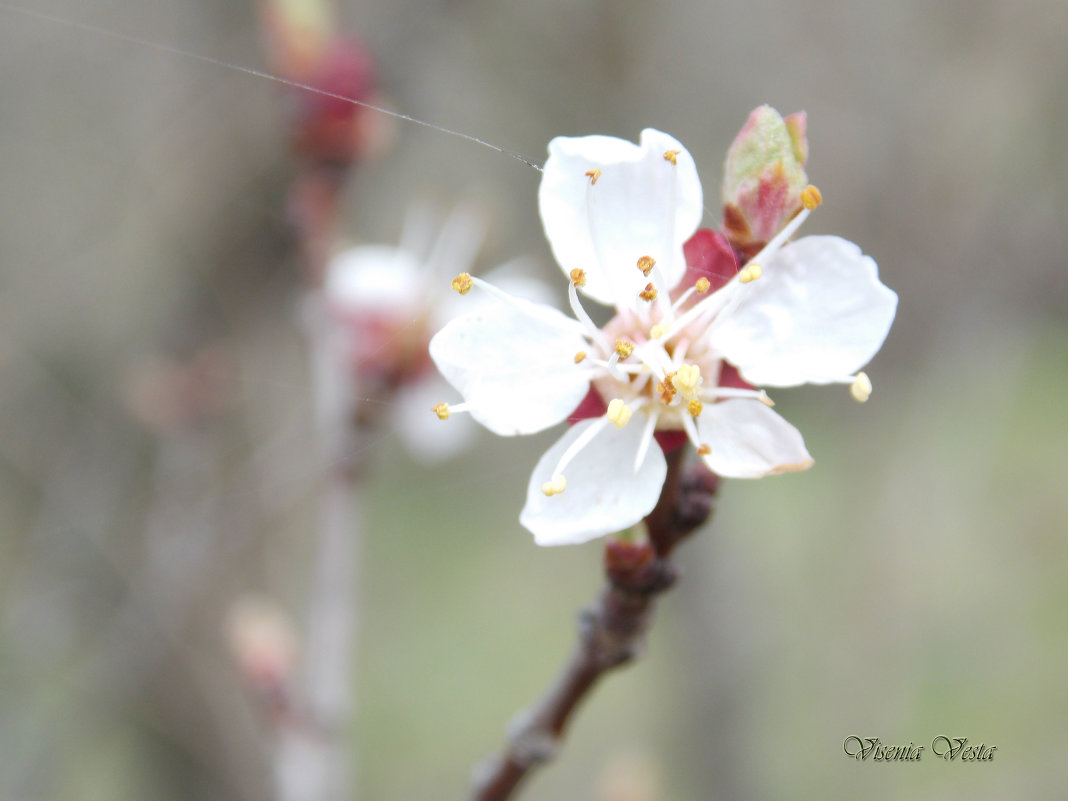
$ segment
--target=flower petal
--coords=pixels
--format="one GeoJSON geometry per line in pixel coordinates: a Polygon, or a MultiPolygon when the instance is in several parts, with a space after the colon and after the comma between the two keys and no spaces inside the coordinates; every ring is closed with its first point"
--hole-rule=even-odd
{"type": "Polygon", "coordinates": [[[659,289],[670,290],[681,279],[686,267],[681,245],[695,232],[703,213],[702,189],[692,157],[675,138],[654,129],[645,129],[639,145],[608,136],[559,137],[552,140],[539,191],[539,207],[545,231],[554,254],[566,276],[575,268],[586,270],[585,294],[602,303],[632,308],[639,303],[638,294],[649,280],[636,265],[643,256],[653,257],[666,285],[659,289]]]}
{"type": "Polygon", "coordinates": [[[419,305],[422,268],[411,255],[395,247],[379,245],[357,246],[339,253],[330,260],[326,273],[324,290],[328,305],[344,316],[361,315],[367,312],[406,314],[419,305]]]}
{"type": "Polygon", "coordinates": [[[786,245],[763,264],[763,277],[740,288],[738,302],[713,322],[708,342],[739,368],[742,377],[756,385],[787,386],[841,381],[865,365],[881,347],[896,313],[897,295],[878,280],[876,263],[853,243],[835,236],[810,236],[786,245]]]}
{"type": "Polygon", "coordinates": [[[587,349],[581,326],[574,320],[550,307],[511,297],[508,301],[498,299],[452,321],[434,336],[429,345],[430,354],[441,373],[471,406],[471,415],[496,434],[507,436],[536,432],[562,421],[588,393],[590,379],[589,369],[574,362],[576,352],[587,349]]]}
{"type": "Polygon", "coordinates": [[[542,457],[535,468],[528,487],[527,500],[520,516],[520,523],[533,533],[538,545],[578,544],[635,525],[651,512],[659,498],[667,470],[666,461],[659,447],[651,446],[637,472],[632,469],[644,431],[639,412],[623,429],[608,425],[566,466],[567,489],[561,494],[548,497],[540,490],[543,484],[552,480],[554,470],[566,449],[591,426],[602,424],[602,419],[585,420],[571,427],[542,457]]]}
{"type": "Polygon", "coordinates": [[[806,449],[801,433],[786,420],[759,401],[747,399],[733,399],[706,405],[697,422],[698,432],[702,442],[710,447],[711,452],[703,458],[709,468],[723,477],[742,478],[759,478],[773,474],[807,469],[814,463],[806,449]]]}

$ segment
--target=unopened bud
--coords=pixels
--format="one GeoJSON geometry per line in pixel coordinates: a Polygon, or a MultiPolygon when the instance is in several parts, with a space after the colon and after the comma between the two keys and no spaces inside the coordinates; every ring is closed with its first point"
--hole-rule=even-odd
{"type": "Polygon", "coordinates": [[[806,119],[802,111],[785,119],[774,109],[766,105],[754,110],[729,149],[725,166],[725,176],[722,193],[724,205],[724,232],[733,245],[744,252],[752,253],[772,238],[802,207],[801,193],[808,183],[804,167],[807,158],[806,119]]]}

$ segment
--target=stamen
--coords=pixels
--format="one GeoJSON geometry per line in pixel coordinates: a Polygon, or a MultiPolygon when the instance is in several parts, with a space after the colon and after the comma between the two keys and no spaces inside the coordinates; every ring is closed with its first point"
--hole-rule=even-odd
{"type": "Polygon", "coordinates": [[[701,376],[700,367],[695,364],[683,364],[678,369],[674,379],[674,385],[686,396],[692,395],[696,390],[701,381],[701,376]]]}
{"type": "Polygon", "coordinates": [[[663,158],[668,161],[673,165],[677,165],[677,155],[682,151],[675,149],[677,150],[668,150],[663,154],[663,158]]]}
{"type": "Polygon", "coordinates": [[[850,394],[858,403],[864,403],[869,399],[873,389],[871,379],[863,372],[858,372],[854,378],[854,380],[850,387],[850,394]]]}
{"type": "Polygon", "coordinates": [[[659,413],[654,407],[648,414],[640,443],[633,466],[633,471],[636,474],[644,460],[650,446],[654,438],[655,428],[658,421],[659,413]]]}
{"type": "Polygon", "coordinates": [[[659,339],[668,329],[668,324],[662,322],[655,325],[650,329],[649,336],[650,339],[659,339]]]}
{"type": "Polygon", "coordinates": [[[617,339],[615,342],[615,351],[621,359],[625,359],[632,355],[634,348],[634,344],[622,339],[617,339]]]}
{"type": "Polygon", "coordinates": [[[677,390],[674,384],[674,379],[677,373],[669,373],[660,381],[656,384],[656,392],[660,398],[661,402],[666,405],[671,404],[677,394],[677,390]]]}
{"type": "Polygon", "coordinates": [[[574,359],[574,364],[579,364],[587,358],[587,353],[584,351],[580,351],[575,354],[574,359]]]}
{"type": "Polygon", "coordinates": [[[706,456],[711,454],[711,447],[706,443],[702,443],[697,449],[697,454],[701,456],[706,456]]]}
{"type": "Polygon", "coordinates": [[[540,490],[548,497],[558,495],[564,492],[567,484],[566,477],[561,474],[555,474],[551,481],[543,483],[540,490]]]}
{"type": "Polygon", "coordinates": [[[777,251],[797,230],[803,223],[811,213],[811,209],[803,208],[789,223],[750,260],[750,263],[764,261],[770,255],[777,251]]]}
{"type": "Polygon", "coordinates": [[[705,277],[700,277],[694,286],[696,290],[699,294],[703,294],[708,291],[710,287],[710,283],[709,279],[705,277]]]}
{"type": "Polygon", "coordinates": [[[568,286],[568,290],[569,304],[576,319],[586,331],[586,335],[600,345],[603,351],[608,351],[609,349],[607,341],[604,335],[585,311],[580,302],[575,284],[572,281],[568,286]]]}
{"type": "Polygon", "coordinates": [[[805,210],[812,210],[818,207],[822,204],[822,195],[820,191],[816,186],[809,184],[802,190],[801,197],[801,201],[805,210]]]}
{"type": "Polygon", "coordinates": [[[622,399],[616,398],[609,402],[606,414],[607,418],[614,424],[617,429],[623,428],[631,418],[632,414],[631,408],[626,405],[622,399]]]}
{"type": "Polygon", "coordinates": [[[730,387],[712,387],[703,390],[700,394],[703,400],[710,402],[720,398],[743,398],[756,400],[769,407],[774,407],[775,403],[768,395],[764,389],[758,390],[730,387]]]}
{"type": "Polygon", "coordinates": [[[592,185],[596,184],[598,180],[602,173],[600,169],[593,168],[586,171],[585,174],[590,180],[590,184],[592,185]]]}
{"type": "Polygon", "coordinates": [[[608,370],[616,378],[624,381],[629,380],[629,377],[647,373],[649,369],[645,364],[620,364],[618,361],[618,354],[613,353],[611,357],[607,360],[592,358],[588,359],[589,364],[599,366],[608,370]]]}
{"type": "Polygon", "coordinates": [[[701,444],[699,438],[698,430],[694,421],[695,417],[684,415],[680,418],[684,430],[686,433],[688,438],[694,445],[694,446],[699,448],[701,444]]]}
{"type": "Polygon", "coordinates": [[[554,479],[562,475],[565,468],[610,422],[607,417],[601,417],[589,426],[565,451],[553,472],[554,479]]]}
{"type": "Polygon", "coordinates": [[[474,281],[469,273],[464,272],[457,275],[451,282],[451,288],[461,295],[467,294],[474,285],[474,281]]]}
{"type": "Polygon", "coordinates": [[[722,288],[704,298],[673,321],[663,339],[670,339],[698,319],[704,316],[718,313],[734,299],[738,286],[732,281],[722,288]]]}
{"type": "Polygon", "coordinates": [[[652,283],[648,283],[645,287],[644,290],[639,293],[639,297],[643,300],[651,302],[656,299],[658,293],[655,287],[652,283]]]}
{"type": "Polygon", "coordinates": [[[700,399],[694,398],[688,402],[687,407],[689,414],[696,418],[700,416],[704,408],[703,404],[700,399]]]}
{"type": "Polygon", "coordinates": [[[637,268],[647,277],[654,267],[656,263],[652,257],[648,255],[644,255],[637,260],[637,268]]]}
{"type": "Polygon", "coordinates": [[[437,416],[441,420],[446,420],[450,418],[451,414],[461,412],[469,411],[471,407],[470,403],[465,402],[459,404],[451,405],[445,402],[441,402],[430,408],[437,416]]]}
{"type": "Polygon", "coordinates": [[[741,283],[747,284],[758,279],[762,276],[763,272],[761,265],[755,262],[749,262],[738,274],[738,278],[741,283]]]}
{"type": "Polygon", "coordinates": [[[571,282],[577,287],[584,287],[587,283],[587,279],[585,271],[580,268],[573,268],[569,274],[571,282]]]}

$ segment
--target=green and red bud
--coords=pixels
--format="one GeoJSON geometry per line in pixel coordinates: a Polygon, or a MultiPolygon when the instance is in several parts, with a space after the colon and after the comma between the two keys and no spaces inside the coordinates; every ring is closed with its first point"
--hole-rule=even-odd
{"type": "Polygon", "coordinates": [[[772,107],[765,105],[754,110],[728,150],[725,166],[723,189],[724,215],[723,231],[734,248],[744,255],[752,256],[803,208],[801,194],[808,182],[804,167],[808,156],[805,112],[798,112],[784,118],[772,107]]]}

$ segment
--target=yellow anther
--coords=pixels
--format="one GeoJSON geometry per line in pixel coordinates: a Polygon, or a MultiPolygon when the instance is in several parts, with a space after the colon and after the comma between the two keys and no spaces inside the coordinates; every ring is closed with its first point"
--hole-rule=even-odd
{"type": "Polygon", "coordinates": [[[624,427],[630,419],[632,415],[632,410],[624,403],[622,399],[616,398],[611,401],[608,405],[606,416],[616,427],[620,429],[624,427]]]}
{"type": "Polygon", "coordinates": [[[757,398],[760,402],[769,407],[774,407],[775,405],[774,401],[770,398],[765,390],[761,390],[757,398]]]}
{"type": "Polygon", "coordinates": [[[674,375],[674,386],[685,395],[688,396],[695,392],[701,381],[701,376],[700,367],[695,364],[682,364],[674,375]]]}
{"type": "Polygon", "coordinates": [[[670,373],[665,376],[663,380],[657,383],[656,387],[656,391],[660,398],[661,402],[667,405],[673,401],[677,393],[677,390],[674,384],[675,373],[670,373]]]}
{"type": "Polygon", "coordinates": [[[626,359],[634,352],[634,344],[622,339],[617,339],[615,343],[615,350],[621,359],[626,359]]]}
{"type": "Polygon", "coordinates": [[[598,180],[602,173],[600,169],[593,168],[586,171],[585,176],[589,177],[591,186],[592,185],[596,184],[598,180]]]}
{"type": "Polygon", "coordinates": [[[869,399],[873,389],[871,379],[863,372],[858,372],[854,378],[854,380],[850,387],[850,393],[857,402],[864,403],[869,399]]]}
{"type": "Polygon", "coordinates": [[[658,323],[651,327],[649,334],[650,339],[658,339],[664,335],[669,329],[669,325],[666,323],[658,323]]]}
{"type": "Polygon", "coordinates": [[[587,281],[586,272],[580,268],[574,268],[569,273],[569,277],[576,287],[582,287],[586,285],[587,281]]]}
{"type": "Polygon", "coordinates": [[[587,353],[584,351],[580,351],[575,354],[574,359],[574,364],[579,364],[587,358],[587,353]]]}
{"type": "Polygon", "coordinates": [[[644,289],[644,290],[639,293],[640,298],[646,301],[652,301],[656,299],[658,293],[656,288],[652,283],[648,283],[644,289]]]}
{"type": "Polygon", "coordinates": [[[457,275],[451,282],[451,288],[459,293],[459,294],[464,295],[468,293],[474,284],[473,280],[469,273],[464,272],[457,275]]]}
{"type": "Polygon", "coordinates": [[[710,283],[709,279],[705,277],[700,277],[695,285],[696,290],[700,295],[708,291],[710,287],[710,283]]]}
{"type": "Polygon", "coordinates": [[[822,195],[820,191],[816,186],[809,184],[801,191],[801,201],[804,208],[808,210],[812,210],[818,207],[822,204],[822,195]]]}
{"type": "Polygon", "coordinates": [[[638,269],[647,277],[657,262],[650,256],[644,255],[638,259],[637,264],[638,269]]]}
{"type": "Polygon", "coordinates": [[[739,281],[744,284],[749,283],[758,279],[762,276],[763,272],[760,264],[753,262],[743,268],[738,274],[739,281]]]}
{"type": "Polygon", "coordinates": [[[449,405],[444,402],[440,402],[431,408],[440,420],[446,420],[450,418],[450,412],[449,405]]]}
{"type": "Polygon", "coordinates": [[[697,454],[703,456],[711,454],[711,447],[707,444],[702,443],[697,449],[697,454]]]}
{"type": "Polygon", "coordinates": [[[682,151],[678,150],[667,150],[663,155],[664,159],[675,165],[677,164],[677,155],[682,151]]]}
{"type": "Polygon", "coordinates": [[[688,402],[687,407],[688,412],[694,417],[699,417],[702,412],[704,407],[702,401],[696,398],[694,398],[688,402]]]}
{"type": "Polygon", "coordinates": [[[565,491],[567,482],[565,477],[561,474],[558,474],[549,481],[542,484],[541,491],[548,497],[561,494],[565,491]]]}

